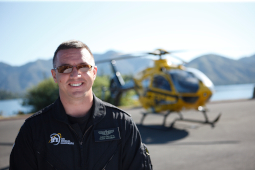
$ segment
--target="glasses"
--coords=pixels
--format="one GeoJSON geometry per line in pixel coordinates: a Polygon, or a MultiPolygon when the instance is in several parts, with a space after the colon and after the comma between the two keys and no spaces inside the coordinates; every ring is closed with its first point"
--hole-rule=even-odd
{"type": "Polygon", "coordinates": [[[67,65],[60,66],[56,68],[54,68],[54,70],[58,70],[59,73],[63,73],[67,74],[72,72],[73,71],[73,67],[75,67],[82,72],[86,72],[91,70],[94,66],[93,66],[86,64],[79,64],[75,66],[67,65]]]}

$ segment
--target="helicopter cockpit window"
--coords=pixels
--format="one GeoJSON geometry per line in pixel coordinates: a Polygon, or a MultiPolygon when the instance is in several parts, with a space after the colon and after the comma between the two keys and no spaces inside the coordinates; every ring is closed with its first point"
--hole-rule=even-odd
{"type": "Polygon", "coordinates": [[[170,70],[169,72],[171,77],[173,81],[173,83],[177,91],[183,93],[196,93],[199,88],[199,81],[192,73],[182,70],[170,70]]]}
{"type": "Polygon", "coordinates": [[[158,88],[164,90],[166,90],[171,91],[171,87],[168,81],[162,76],[157,75],[155,76],[154,77],[152,85],[153,87],[158,88]]]}
{"type": "Polygon", "coordinates": [[[214,86],[212,82],[205,74],[198,70],[194,68],[188,68],[187,66],[186,70],[194,74],[194,76],[195,76],[204,83],[204,85],[211,89],[213,92],[214,90],[214,86]]]}

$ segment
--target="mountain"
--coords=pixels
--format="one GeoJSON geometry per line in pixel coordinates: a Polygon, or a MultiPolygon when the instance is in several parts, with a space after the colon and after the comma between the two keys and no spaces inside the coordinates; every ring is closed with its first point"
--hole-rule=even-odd
{"type": "Polygon", "coordinates": [[[28,63],[24,65],[18,67],[16,66],[11,66],[7,64],[0,62],[0,76],[1,74],[0,81],[0,89],[1,89],[13,92],[18,92],[20,93],[26,91],[24,90],[37,84],[45,78],[49,77],[51,74],[50,70],[52,67],[51,60],[36,60],[38,61],[28,63]]]}
{"type": "Polygon", "coordinates": [[[255,62],[255,54],[249,57],[244,57],[238,60],[239,61],[244,64],[247,64],[254,67],[254,65],[253,65],[255,62]]]}
{"type": "MultiPolygon", "coordinates": [[[[231,84],[250,83],[255,83],[255,55],[249,57],[245,57],[238,60],[233,60],[220,55],[212,54],[208,54],[206,55],[200,56],[186,64],[186,67],[192,67],[198,69],[204,73],[212,80],[215,85],[231,84]]],[[[13,66],[0,62],[0,89],[13,92],[23,93],[29,88],[37,84],[44,79],[51,76],[52,63],[52,59],[48,60],[38,60],[34,62],[31,62],[21,66],[13,66]]],[[[135,58],[137,59],[119,60],[116,62],[116,66],[122,75],[129,74],[134,74],[142,70],[150,65],[151,66],[152,61],[148,59],[144,58],[135,58]]],[[[120,55],[121,53],[114,51],[109,51],[103,54],[94,54],[95,61],[104,60],[114,58],[120,55]]],[[[112,74],[111,67],[109,63],[103,63],[101,64],[97,64],[98,68],[98,75],[108,74],[107,75],[112,74]]]]}
{"type": "Polygon", "coordinates": [[[207,54],[209,55],[204,55],[197,58],[189,62],[186,66],[189,67],[197,68],[209,77],[215,85],[234,84],[250,83],[254,83],[255,81],[255,55],[237,60],[230,59],[219,55],[211,54],[207,54]]]}

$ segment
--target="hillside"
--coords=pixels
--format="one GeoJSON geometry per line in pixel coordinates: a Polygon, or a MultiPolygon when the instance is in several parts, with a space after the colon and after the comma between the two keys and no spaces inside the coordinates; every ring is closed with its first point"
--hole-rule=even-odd
{"type": "Polygon", "coordinates": [[[215,85],[233,84],[250,83],[254,83],[255,81],[255,69],[254,65],[255,63],[255,55],[237,60],[230,59],[225,57],[213,54],[207,54],[209,55],[204,55],[193,60],[189,62],[186,66],[189,67],[197,68],[198,69],[207,75],[212,81],[215,85]]]}
{"type": "Polygon", "coordinates": [[[49,77],[51,74],[50,70],[52,67],[51,60],[36,60],[38,61],[28,63],[22,66],[16,67],[11,66],[7,64],[0,62],[0,72],[1,76],[0,81],[0,89],[9,91],[14,92],[18,92],[20,93],[25,91],[25,89],[37,84],[45,78],[49,77]]]}
{"type": "MultiPolygon", "coordinates": [[[[213,54],[207,54],[199,57],[189,62],[186,66],[196,68],[204,73],[212,80],[215,85],[232,84],[251,83],[255,83],[255,55],[248,57],[242,58],[238,60],[234,60],[221,56],[213,54]]],[[[0,62],[0,89],[16,93],[23,93],[30,87],[37,84],[45,78],[51,77],[52,61],[51,59],[49,60],[39,60],[32,62],[26,64],[18,67],[11,66],[7,64],[0,62]]],[[[128,74],[133,74],[147,67],[151,64],[151,60],[143,58],[135,58],[137,59],[120,60],[116,63],[117,68],[123,75],[128,74]]],[[[121,54],[114,51],[109,51],[103,54],[94,54],[95,59],[96,61],[114,58],[121,54]]],[[[109,63],[105,63],[101,64],[98,64],[98,75],[111,74],[111,68],[109,63]]]]}

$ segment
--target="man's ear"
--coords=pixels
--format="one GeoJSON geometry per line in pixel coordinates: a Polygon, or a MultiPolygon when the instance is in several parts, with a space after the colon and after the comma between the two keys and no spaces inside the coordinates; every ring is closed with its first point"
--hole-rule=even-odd
{"type": "Polygon", "coordinates": [[[94,81],[96,79],[97,71],[97,66],[95,66],[93,70],[93,75],[94,81]]]}
{"type": "Polygon", "coordinates": [[[57,83],[56,72],[54,69],[51,69],[52,76],[54,80],[55,83],[57,83]]]}

